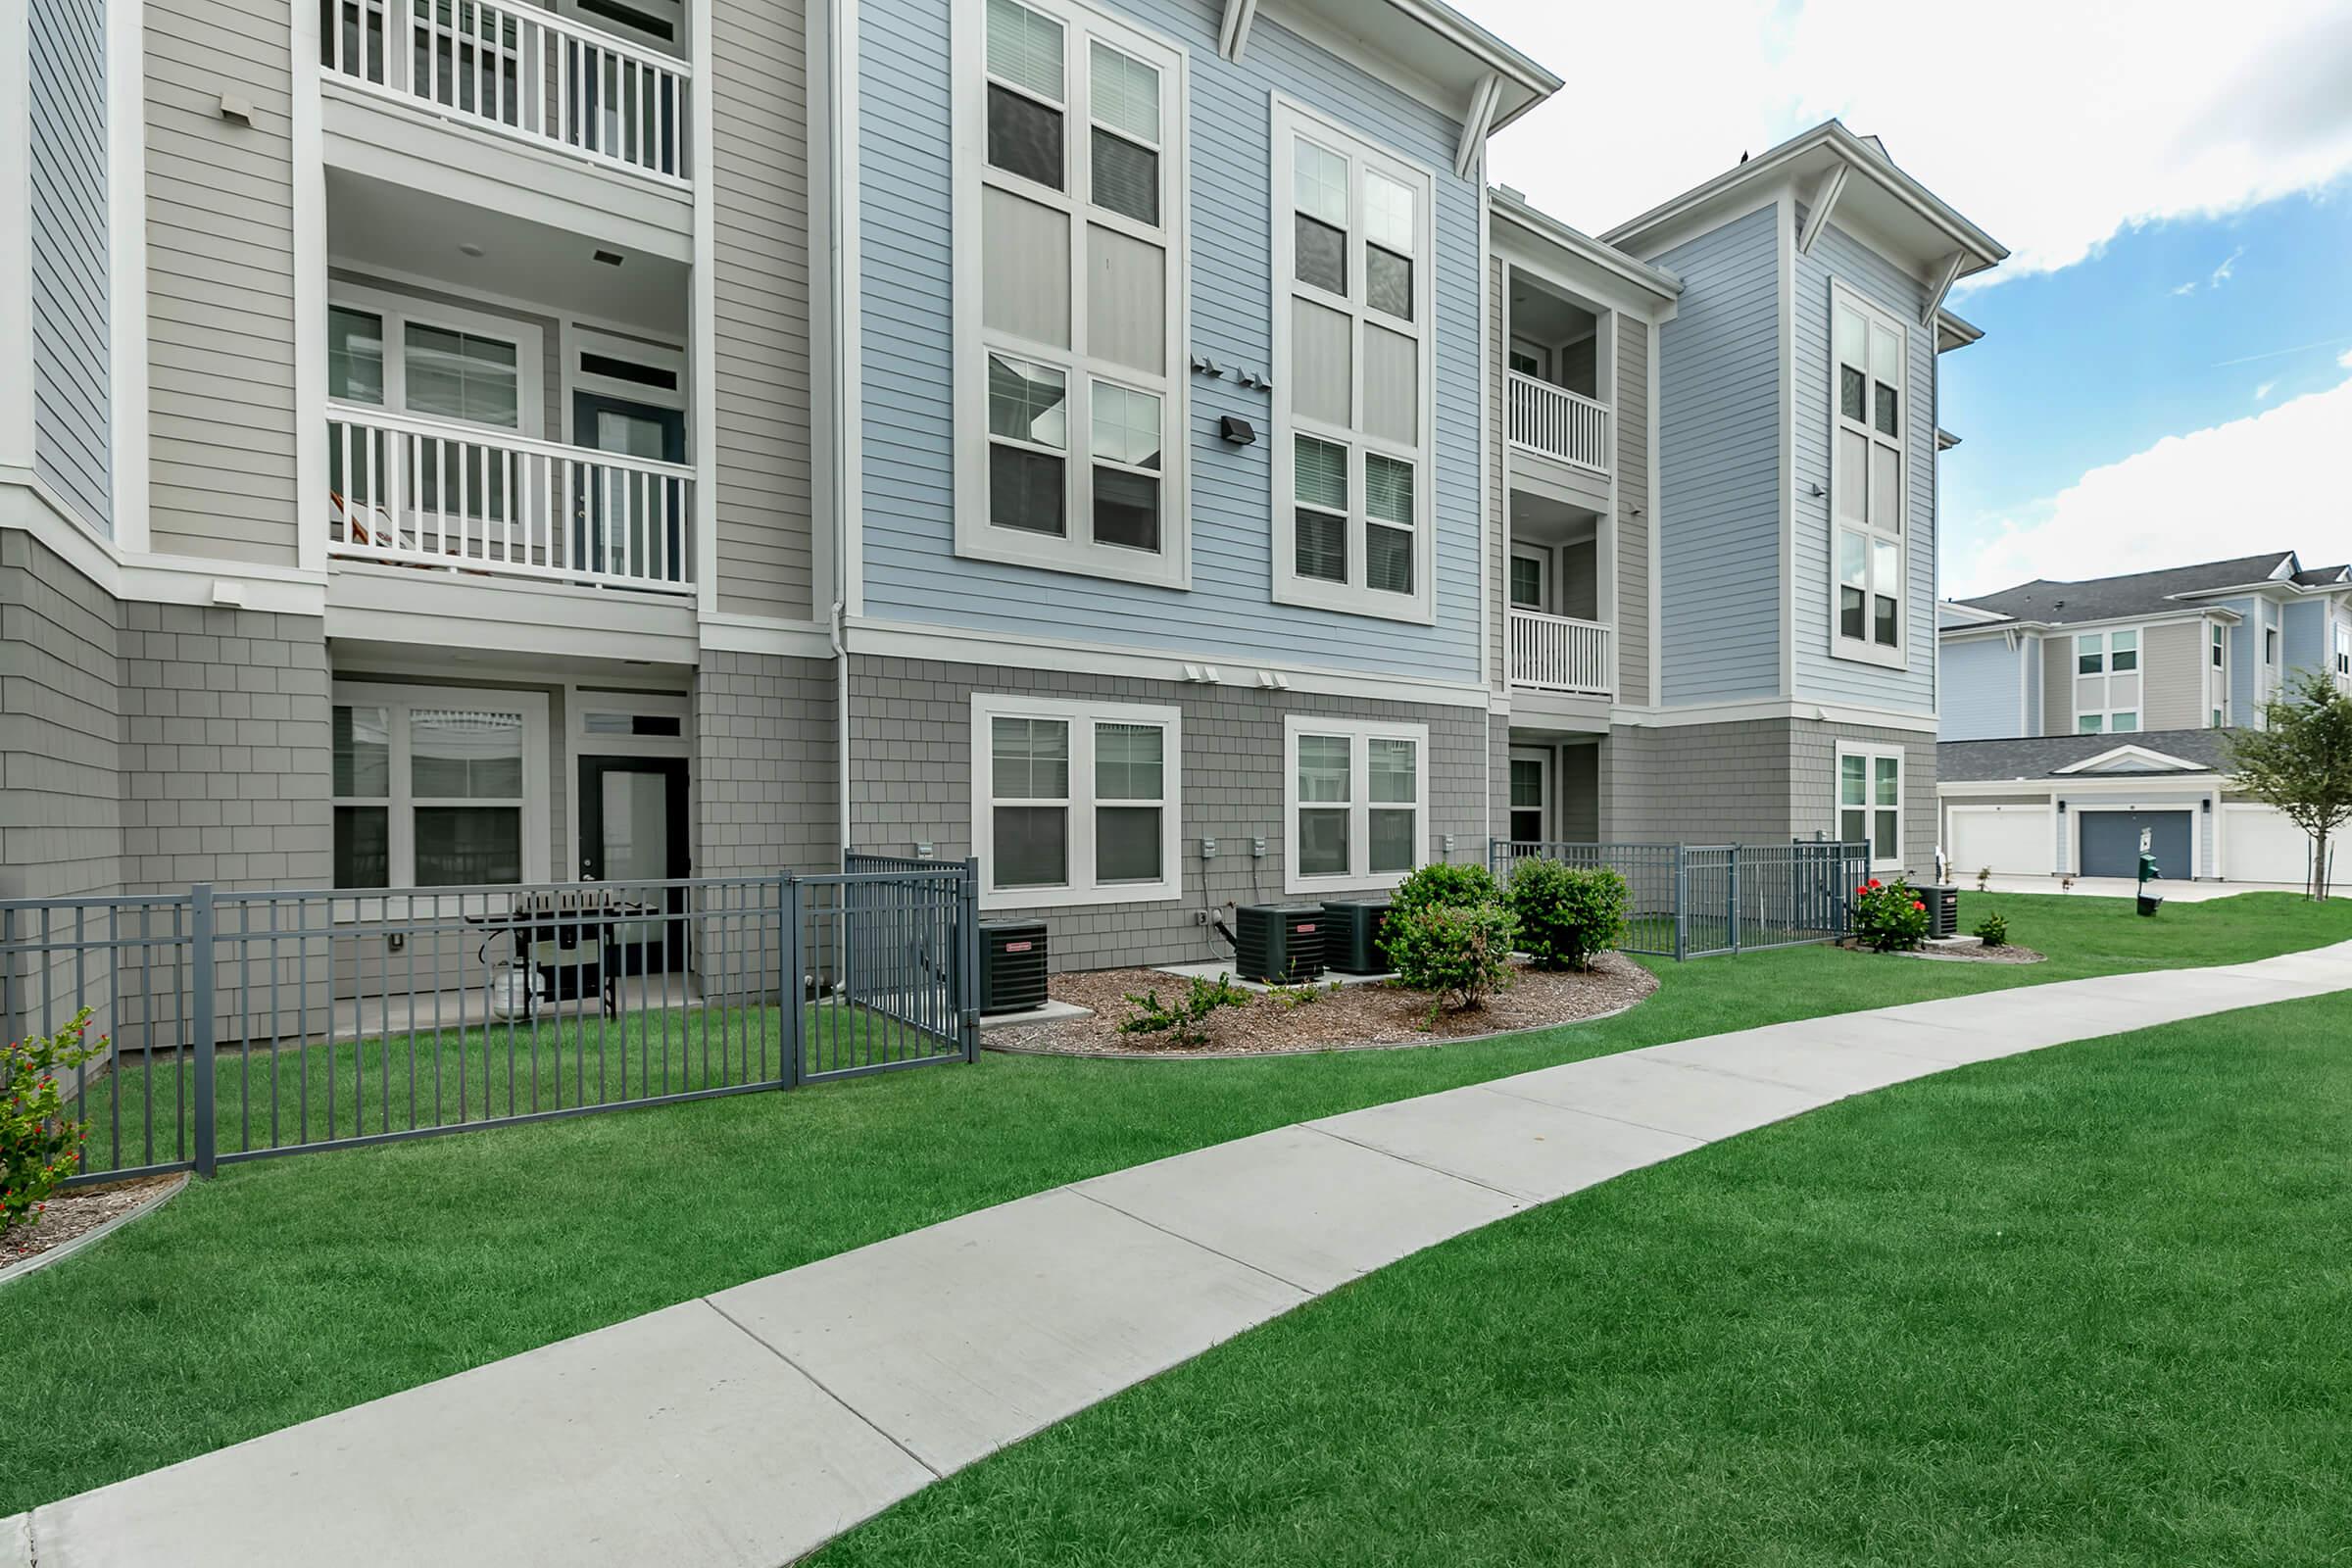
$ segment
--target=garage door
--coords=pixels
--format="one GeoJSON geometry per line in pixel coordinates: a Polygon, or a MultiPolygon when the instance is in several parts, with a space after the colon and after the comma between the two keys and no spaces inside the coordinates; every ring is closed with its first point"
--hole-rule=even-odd
{"type": "MultiPolygon", "coordinates": [[[[2237,804],[2224,806],[2226,842],[2222,874],[2232,881],[2275,882],[2298,887],[2305,884],[2311,843],[2305,832],[2268,806],[2237,804]]],[[[2352,856],[2331,841],[2330,850],[2331,872],[2338,883],[2352,877],[2352,856]]]]}
{"type": "Polygon", "coordinates": [[[2046,875],[2052,871],[2052,832],[2048,807],[2040,805],[1956,806],[1951,808],[1949,858],[1956,875],[1965,881],[1986,866],[1997,873],[2019,875],[2046,875]]]}
{"type": "Polygon", "coordinates": [[[2192,876],[2191,838],[2193,812],[2182,810],[2147,811],[2079,811],[2082,858],[2080,871],[2084,876],[2133,878],[2137,877],[2140,834],[2146,829],[2151,835],[2151,850],[2165,878],[2186,880],[2192,876]]]}

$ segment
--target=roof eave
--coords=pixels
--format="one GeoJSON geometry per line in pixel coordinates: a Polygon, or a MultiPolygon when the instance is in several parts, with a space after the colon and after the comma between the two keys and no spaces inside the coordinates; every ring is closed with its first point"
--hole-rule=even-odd
{"type": "Polygon", "coordinates": [[[1663,303],[1674,303],[1682,292],[1682,280],[1670,270],[1636,259],[1622,250],[1588,235],[1536,209],[1519,196],[1498,187],[1490,187],[1490,204],[1495,215],[1638,287],[1663,303]]]}

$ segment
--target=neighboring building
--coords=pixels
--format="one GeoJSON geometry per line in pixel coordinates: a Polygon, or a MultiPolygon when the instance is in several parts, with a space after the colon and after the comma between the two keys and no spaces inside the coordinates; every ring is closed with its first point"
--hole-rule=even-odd
{"type": "Polygon", "coordinates": [[[1863,140],[1829,124],[1595,241],[1484,185],[1485,140],[1562,83],[1436,0],[783,0],[409,9],[369,0],[270,13],[220,0],[39,0],[0,41],[0,894],[53,896],[220,887],[377,887],[832,869],[846,847],[979,860],[990,912],[1050,911],[1061,965],[1207,957],[1218,906],[1385,887],[1429,858],[1483,859],[1490,836],[1728,840],[1869,834],[1888,866],[1927,864],[1933,799],[1936,354],[1975,336],[1940,301],[2003,253],[1863,140]]]}
{"type": "Polygon", "coordinates": [[[2306,669],[2322,671],[2352,692],[2352,572],[2341,565],[2308,570],[2291,551],[2270,553],[2190,566],[2072,582],[2040,581],[1938,607],[1944,674],[1939,777],[1941,837],[1957,873],[2133,875],[2142,830],[2167,876],[2298,884],[2306,880],[2311,847],[2307,836],[2278,812],[2235,790],[2226,771],[2225,730],[2261,724],[2263,704],[2306,669]]]}

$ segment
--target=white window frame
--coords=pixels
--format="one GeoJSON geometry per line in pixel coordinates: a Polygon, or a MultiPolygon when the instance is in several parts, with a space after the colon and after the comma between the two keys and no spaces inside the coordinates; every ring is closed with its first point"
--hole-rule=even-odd
{"type": "MultiPolygon", "coordinates": [[[[544,404],[546,371],[543,331],[536,325],[502,317],[355,284],[330,281],[328,309],[348,309],[378,317],[382,328],[384,400],[379,412],[410,415],[407,402],[406,328],[413,323],[511,343],[516,352],[517,426],[512,427],[459,419],[440,415],[411,415],[466,429],[505,430],[522,438],[540,439],[548,428],[544,404]]],[[[376,410],[377,405],[351,403],[346,407],[376,410]]]]}
{"type": "Polygon", "coordinates": [[[1838,745],[1832,782],[1832,835],[1845,843],[1842,815],[1846,810],[1861,809],[1865,816],[1865,840],[1874,846],[1869,864],[1873,872],[1904,867],[1905,820],[1904,798],[1908,760],[1903,749],[1841,744],[1838,745]],[[1871,833],[1876,814],[1890,808],[1875,803],[1878,763],[1891,759],[1896,767],[1893,840],[1896,854],[1889,858],[1880,858],[1875,852],[1875,834],[1871,833]],[[1865,801],[1858,808],[1844,804],[1841,795],[1844,764],[1848,758],[1864,759],[1865,801]]]}
{"type": "Polygon", "coordinates": [[[974,692],[971,697],[971,842],[980,865],[979,906],[991,909],[1162,903],[1182,899],[1182,714],[1178,708],[1055,699],[1018,694],[974,692]],[[998,717],[1046,719],[1069,724],[1068,882],[1060,887],[997,888],[996,869],[992,722],[998,717]],[[1161,822],[1161,877],[1152,882],[1099,882],[1096,877],[1096,811],[1099,806],[1145,806],[1152,802],[1098,802],[1095,793],[1095,725],[1102,723],[1157,725],[1163,729],[1161,822]]]}
{"type": "Polygon", "coordinates": [[[685,349],[671,344],[624,336],[576,324],[566,325],[560,390],[562,405],[558,421],[565,444],[581,444],[581,433],[573,428],[575,394],[582,391],[654,408],[678,411],[685,416],[684,446],[691,462],[696,437],[685,349]],[[582,356],[591,353],[675,372],[677,384],[674,390],[590,372],[582,367],[582,356]]]}
{"type": "MultiPolygon", "coordinates": [[[[1909,584],[1910,542],[1916,525],[1911,500],[1912,457],[1910,433],[1916,420],[1910,388],[1909,332],[1901,320],[1834,277],[1831,281],[1826,385],[1830,437],[1828,460],[1829,577],[1828,608],[1830,652],[1836,658],[1907,670],[1912,622],[1909,584]],[[1869,323],[1896,335],[1902,379],[1895,387],[1898,403],[1898,431],[1889,438],[1867,417],[1874,397],[1867,385],[1877,379],[1866,365],[1865,419],[1857,422],[1843,416],[1837,334],[1838,313],[1850,308],[1869,323]],[[1860,524],[1842,516],[1838,472],[1838,437],[1846,429],[1863,435],[1873,449],[1891,448],[1897,457],[1896,494],[1901,526],[1889,531],[1875,519],[1860,524]],[[1863,638],[1845,636],[1841,619],[1840,534],[1857,531],[1866,541],[1863,638]],[[1880,644],[1870,635],[1875,622],[1873,599],[1880,594],[1874,544],[1891,542],[1895,547],[1896,643],[1891,648],[1880,644]]],[[[1866,462],[1861,479],[1867,496],[1870,464],[1866,462]]]]}
{"type": "Polygon", "coordinates": [[[2147,633],[2144,625],[2126,624],[2077,632],[2071,636],[2068,647],[2070,691],[2073,699],[2076,734],[2128,734],[2142,731],[2147,685],[2147,633]],[[2114,699],[2113,683],[2120,675],[2135,678],[2140,696],[2129,705],[2117,705],[2114,699]],[[2083,705],[2082,681],[2097,680],[2105,702],[2095,706],[2083,705]],[[2081,659],[2092,653],[2101,661],[2099,670],[2087,673],[2081,668],[2081,659]],[[2119,672],[2114,662],[2123,653],[2132,654],[2132,669],[2119,672]],[[2132,637],[2133,645],[2129,651],[2114,648],[2117,637],[2132,637]],[[2128,718],[2132,721],[2119,729],[2117,719],[2128,718]],[[2096,650],[2085,649],[2085,642],[2096,642],[2096,650]],[[2085,719],[2094,721],[2085,729],[2085,719]]]}
{"type": "Polygon", "coordinates": [[[1554,612],[1552,607],[1560,602],[1555,579],[1557,552],[1553,548],[1513,543],[1506,568],[1505,590],[1507,608],[1548,614],[1554,612]],[[1509,575],[1511,564],[1521,560],[1533,561],[1539,566],[1541,577],[1541,605],[1523,606],[1513,597],[1515,585],[1509,575]]]}
{"type": "Polygon", "coordinates": [[[2339,680],[2352,677],[2352,620],[2333,620],[2333,671],[2339,680]]]}
{"type": "MultiPolygon", "coordinates": [[[[1285,894],[1394,888],[1430,858],[1429,733],[1427,724],[1293,714],[1285,716],[1284,776],[1285,894]],[[1298,742],[1302,735],[1346,737],[1350,741],[1349,871],[1328,875],[1303,875],[1298,868],[1298,742]],[[1412,865],[1394,872],[1370,871],[1368,742],[1374,739],[1414,741],[1416,771],[1412,865]]],[[[1381,809],[1401,809],[1393,803],[1383,803],[1381,809]]],[[[1335,803],[1312,803],[1322,809],[1335,803]]]]}
{"type": "Polygon", "coordinates": [[[382,807],[388,808],[388,890],[362,889],[349,892],[376,896],[415,888],[415,812],[419,805],[495,806],[509,804],[500,800],[428,798],[420,802],[412,792],[410,715],[412,709],[464,709],[477,706],[487,710],[519,712],[523,718],[522,794],[519,803],[523,884],[549,881],[551,826],[548,702],[545,693],[493,687],[408,685],[340,680],[331,684],[330,709],[345,707],[381,707],[387,711],[389,779],[386,797],[331,796],[330,808],[337,807],[382,807]]]}
{"type": "Polygon", "coordinates": [[[956,478],[955,551],[963,557],[1182,590],[1191,588],[1189,475],[1189,55],[1179,43],[1073,0],[1019,0],[1023,6],[1064,26],[1064,190],[1055,191],[987,163],[987,0],[954,0],[953,24],[952,235],[957,237],[952,284],[956,478]],[[992,351],[1050,367],[1065,376],[1064,536],[993,526],[990,517],[988,361],[992,351]],[[1070,347],[1037,343],[984,326],[983,190],[989,186],[1065,214],[1069,223],[1070,347]],[[1161,74],[1161,224],[1152,226],[1092,202],[1091,43],[1097,41],[1155,68],[1161,74]],[[1160,547],[1157,553],[1093,541],[1093,383],[1097,378],[1157,397],[1161,402],[1160,547]],[[1159,248],[1165,256],[1165,330],[1160,376],[1088,356],[1087,229],[1094,223],[1159,248]]]}
{"type": "Polygon", "coordinates": [[[2228,726],[2230,706],[2229,646],[2230,634],[2228,625],[2219,621],[2208,622],[2207,679],[2209,687],[2212,727],[2219,729],[2228,726]]]}
{"type": "Polygon", "coordinates": [[[1429,168],[1356,134],[1278,92],[1271,109],[1272,247],[1272,599],[1276,602],[1424,624],[1435,624],[1435,538],[1437,472],[1434,436],[1437,380],[1434,281],[1437,270],[1435,208],[1436,176],[1429,168]],[[1414,340],[1418,370],[1417,444],[1404,444],[1297,415],[1293,409],[1292,320],[1294,300],[1303,300],[1348,317],[1350,323],[1350,410],[1359,420],[1363,404],[1363,343],[1368,324],[1414,340]],[[1302,137],[1348,160],[1351,218],[1348,233],[1348,298],[1296,278],[1296,140],[1302,137]],[[1300,575],[1296,568],[1295,439],[1300,434],[1345,446],[1348,454],[1348,581],[1341,583],[1300,575]],[[1411,189],[1415,195],[1414,319],[1406,323],[1360,301],[1366,286],[1363,188],[1365,172],[1376,172],[1411,189]],[[1370,452],[1411,464],[1414,469],[1413,592],[1402,594],[1371,589],[1366,582],[1368,514],[1364,458],[1370,452]]]}
{"type": "Polygon", "coordinates": [[[1508,754],[1505,778],[1504,823],[1507,836],[1514,842],[1524,842],[1508,832],[1512,819],[1519,811],[1530,808],[1517,806],[1511,794],[1510,767],[1525,760],[1539,765],[1543,781],[1542,799],[1540,805],[1542,823],[1540,836],[1536,843],[1559,843],[1555,820],[1555,757],[1553,749],[1548,747],[1511,747],[1508,754]]]}

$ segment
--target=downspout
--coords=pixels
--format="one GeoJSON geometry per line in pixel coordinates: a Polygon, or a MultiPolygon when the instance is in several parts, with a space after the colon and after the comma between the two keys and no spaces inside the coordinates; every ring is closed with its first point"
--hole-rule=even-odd
{"type": "Polygon", "coordinates": [[[837,599],[831,607],[828,629],[836,675],[836,741],[838,818],[840,849],[845,858],[852,848],[850,733],[849,698],[850,688],[846,642],[846,601],[837,599]]]}

